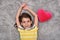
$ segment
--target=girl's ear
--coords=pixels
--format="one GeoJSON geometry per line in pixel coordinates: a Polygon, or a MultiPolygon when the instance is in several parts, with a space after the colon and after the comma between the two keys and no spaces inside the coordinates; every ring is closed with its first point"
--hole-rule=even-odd
{"type": "Polygon", "coordinates": [[[32,20],[31,23],[32,25],[32,20]]]}
{"type": "Polygon", "coordinates": [[[20,24],[23,25],[22,21],[20,24]]]}
{"type": "Polygon", "coordinates": [[[21,24],[22,26],[22,23],[21,24]]]}

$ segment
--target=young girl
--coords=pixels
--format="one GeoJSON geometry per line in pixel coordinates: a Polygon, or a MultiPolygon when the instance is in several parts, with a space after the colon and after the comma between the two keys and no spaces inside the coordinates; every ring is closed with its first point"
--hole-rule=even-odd
{"type": "Polygon", "coordinates": [[[19,32],[20,36],[20,40],[37,40],[37,36],[38,26],[38,18],[35,12],[34,12],[29,8],[28,7],[24,2],[19,9],[16,15],[16,20],[17,28],[19,32]],[[34,21],[33,22],[31,16],[27,13],[21,13],[22,11],[22,9],[29,11],[33,16],[34,17],[34,21]]]}

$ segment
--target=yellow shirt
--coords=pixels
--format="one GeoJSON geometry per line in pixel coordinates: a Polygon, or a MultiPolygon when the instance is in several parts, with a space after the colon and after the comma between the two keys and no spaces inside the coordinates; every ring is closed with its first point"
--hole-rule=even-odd
{"type": "Polygon", "coordinates": [[[18,29],[20,36],[20,40],[37,40],[37,33],[38,29],[36,25],[33,29],[29,30],[25,30],[18,28],[18,29]]]}

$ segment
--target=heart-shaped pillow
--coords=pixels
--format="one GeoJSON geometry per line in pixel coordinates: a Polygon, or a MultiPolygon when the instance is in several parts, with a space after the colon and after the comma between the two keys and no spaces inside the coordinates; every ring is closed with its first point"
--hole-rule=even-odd
{"type": "Polygon", "coordinates": [[[40,22],[44,22],[47,21],[52,18],[52,16],[51,12],[46,11],[42,9],[39,9],[37,12],[38,18],[40,22]]]}

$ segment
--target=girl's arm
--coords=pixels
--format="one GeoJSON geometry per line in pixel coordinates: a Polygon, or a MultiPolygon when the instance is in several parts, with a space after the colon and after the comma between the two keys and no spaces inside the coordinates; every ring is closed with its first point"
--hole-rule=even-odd
{"type": "Polygon", "coordinates": [[[25,9],[31,13],[34,17],[34,25],[38,26],[38,18],[36,13],[26,6],[23,8],[25,9]]]}
{"type": "Polygon", "coordinates": [[[20,26],[19,17],[21,14],[22,10],[25,5],[25,3],[23,3],[20,8],[19,8],[17,13],[16,16],[16,20],[17,26],[20,26]]]}
{"type": "Polygon", "coordinates": [[[36,13],[29,8],[27,9],[34,17],[34,23],[37,27],[38,25],[38,18],[36,13]]]}

